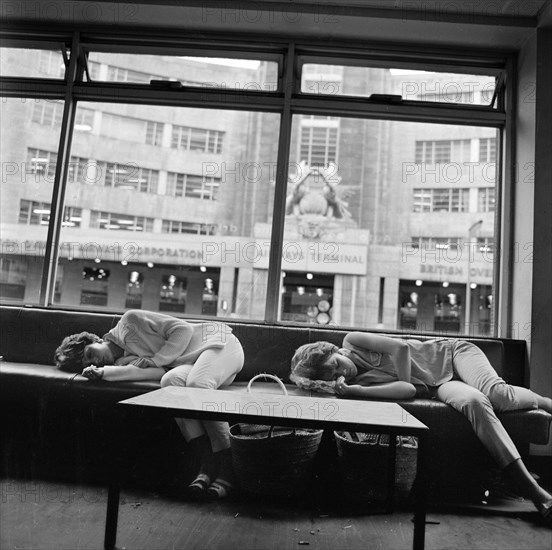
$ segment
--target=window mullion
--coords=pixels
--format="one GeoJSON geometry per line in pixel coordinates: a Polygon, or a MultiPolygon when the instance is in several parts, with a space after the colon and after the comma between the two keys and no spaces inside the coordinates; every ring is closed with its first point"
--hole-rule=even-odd
{"type": "Polygon", "coordinates": [[[292,115],[291,104],[292,94],[296,86],[295,59],[295,43],[290,41],[285,61],[285,70],[283,82],[285,92],[283,109],[281,116],[278,145],[275,192],[274,201],[268,273],[267,290],[265,313],[265,321],[269,323],[278,321],[280,297],[281,268],[284,239],[285,209],[292,124],[292,115]]]}
{"type": "Polygon", "coordinates": [[[53,303],[54,299],[57,265],[59,253],[59,245],[68,172],[69,168],[69,158],[75,118],[76,104],[73,95],[73,86],[77,73],[77,66],[79,54],[79,33],[75,32],[72,40],[70,64],[67,70],[67,84],[65,92],[65,99],[57,158],[55,177],[52,198],[51,212],[47,235],[39,301],[41,305],[47,306],[53,303]]]}

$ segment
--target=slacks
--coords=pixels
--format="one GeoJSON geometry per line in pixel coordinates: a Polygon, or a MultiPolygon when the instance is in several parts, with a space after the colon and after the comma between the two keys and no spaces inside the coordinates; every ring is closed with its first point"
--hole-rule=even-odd
{"type": "Polygon", "coordinates": [[[437,398],[450,405],[468,418],[481,442],[485,446],[500,468],[504,468],[521,456],[509,435],[495,413],[514,410],[538,408],[536,394],[529,389],[508,384],[497,374],[482,351],[475,345],[469,342],[459,340],[452,343],[453,379],[437,387],[437,398]]]}
{"type": "MultiPolygon", "coordinates": [[[[171,386],[180,386],[211,389],[216,389],[222,386],[231,384],[238,373],[242,368],[244,363],[244,352],[239,340],[233,335],[225,335],[226,343],[224,348],[207,350],[202,353],[193,365],[181,365],[171,369],[161,378],[160,383],[162,387],[171,386]]],[[[205,434],[207,434],[211,443],[211,449],[215,452],[229,448],[230,444],[228,423],[217,421],[204,421],[193,419],[185,419],[177,418],[176,421],[187,442],[205,434]]]]}

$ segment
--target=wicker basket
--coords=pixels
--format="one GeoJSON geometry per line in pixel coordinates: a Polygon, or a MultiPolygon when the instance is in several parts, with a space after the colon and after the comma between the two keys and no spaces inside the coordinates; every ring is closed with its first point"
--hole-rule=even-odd
{"type": "MultiPolygon", "coordinates": [[[[387,474],[389,443],[390,436],[386,434],[372,434],[341,432],[334,432],[337,448],[339,468],[343,484],[344,495],[354,500],[371,501],[380,501],[385,499],[387,494],[387,474]]],[[[416,476],[418,439],[410,436],[396,436],[395,491],[394,497],[396,501],[402,501],[407,498],[412,488],[416,476]]]]}
{"type": "MultiPolygon", "coordinates": [[[[230,439],[233,465],[241,490],[251,495],[277,497],[296,497],[304,493],[312,474],[313,464],[322,436],[323,430],[301,429],[294,429],[264,425],[237,424],[230,427],[230,439]]],[[[248,389],[250,393],[252,381],[260,377],[268,377],[276,380],[287,396],[287,391],[280,379],[271,375],[257,375],[249,382],[248,389]]]]}

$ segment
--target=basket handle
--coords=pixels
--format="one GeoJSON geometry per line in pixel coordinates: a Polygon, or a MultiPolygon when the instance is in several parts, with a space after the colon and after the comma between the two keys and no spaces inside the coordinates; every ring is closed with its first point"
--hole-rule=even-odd
{"type": "Polygon", "coordinates": [[[288,392],[285,386],[279,377],[266,373],[262,373],[257,375],[250,379],[250,380],[247,387],[247,392],[251,394],[251,388],[252,384],[256,379],[261,378],[266,378],[271,379],[277,382],[285,395],[287,396],[288,392]]]}
{"type": "MultiPolygon", "coordinates": [[[[252,384],[256,379],[261,378],[267,378],[276,381],[282,390],[284,395],[287,397],[288,393],[287,389],[283,383],[280,378],[274,375],[266,373],[261,373],[251,378],[248,384],[247,389],[248,393],[251,393],[251,388],[252,384]]],[[[271,425],[267,434],[267,438],[271,438],[273,435],[273,431],[275,427],[274,425],[271,425]]],[[[296,431],[293,427],[291,432],[295,435],[296,431]]]]}

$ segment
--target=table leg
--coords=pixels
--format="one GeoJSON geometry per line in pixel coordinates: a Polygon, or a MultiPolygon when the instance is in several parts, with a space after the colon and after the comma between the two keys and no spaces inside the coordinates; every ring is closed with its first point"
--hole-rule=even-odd
{"type": "Polygon", "coordinates": [[[428,442],[426,436],[419,436],[418,441],[417,472],[416,487],[417,485],[414,520],[413,550],[423,550],[425,546],[425,538],[427,495],[427,468],[428,464],[427,459],[428,442]]]}
{"type": "Polygon", "coordinates": [[[114,550],[116,542],[118,518],[119,506],[120,489],[118,480],[112,479],[109,485],[107,506],[106,523],[104,545],[104,550],[114,550]]]}
{"type": "Polygon", "coordinates": [[[109,480],[107,506],[104,545],[104,550],[115,550],[116,546],[120,493],[120,485],[121,459],[122,448],[121,441],[125,440],[120,438],[122,434],[121,425],[121,419],[116,410],[116,419],[109,432],[110,440],[111,458],[109,466],[109,480]]]}
{"type": "Polygon", "coordinates": [[[387,487],[386,491],[387,495],[386,504],[386,513],[393,513],[395,505],[395,488],[396,466],[396,434],[389,434],[388,462],[387,467],[387,487]]]}

